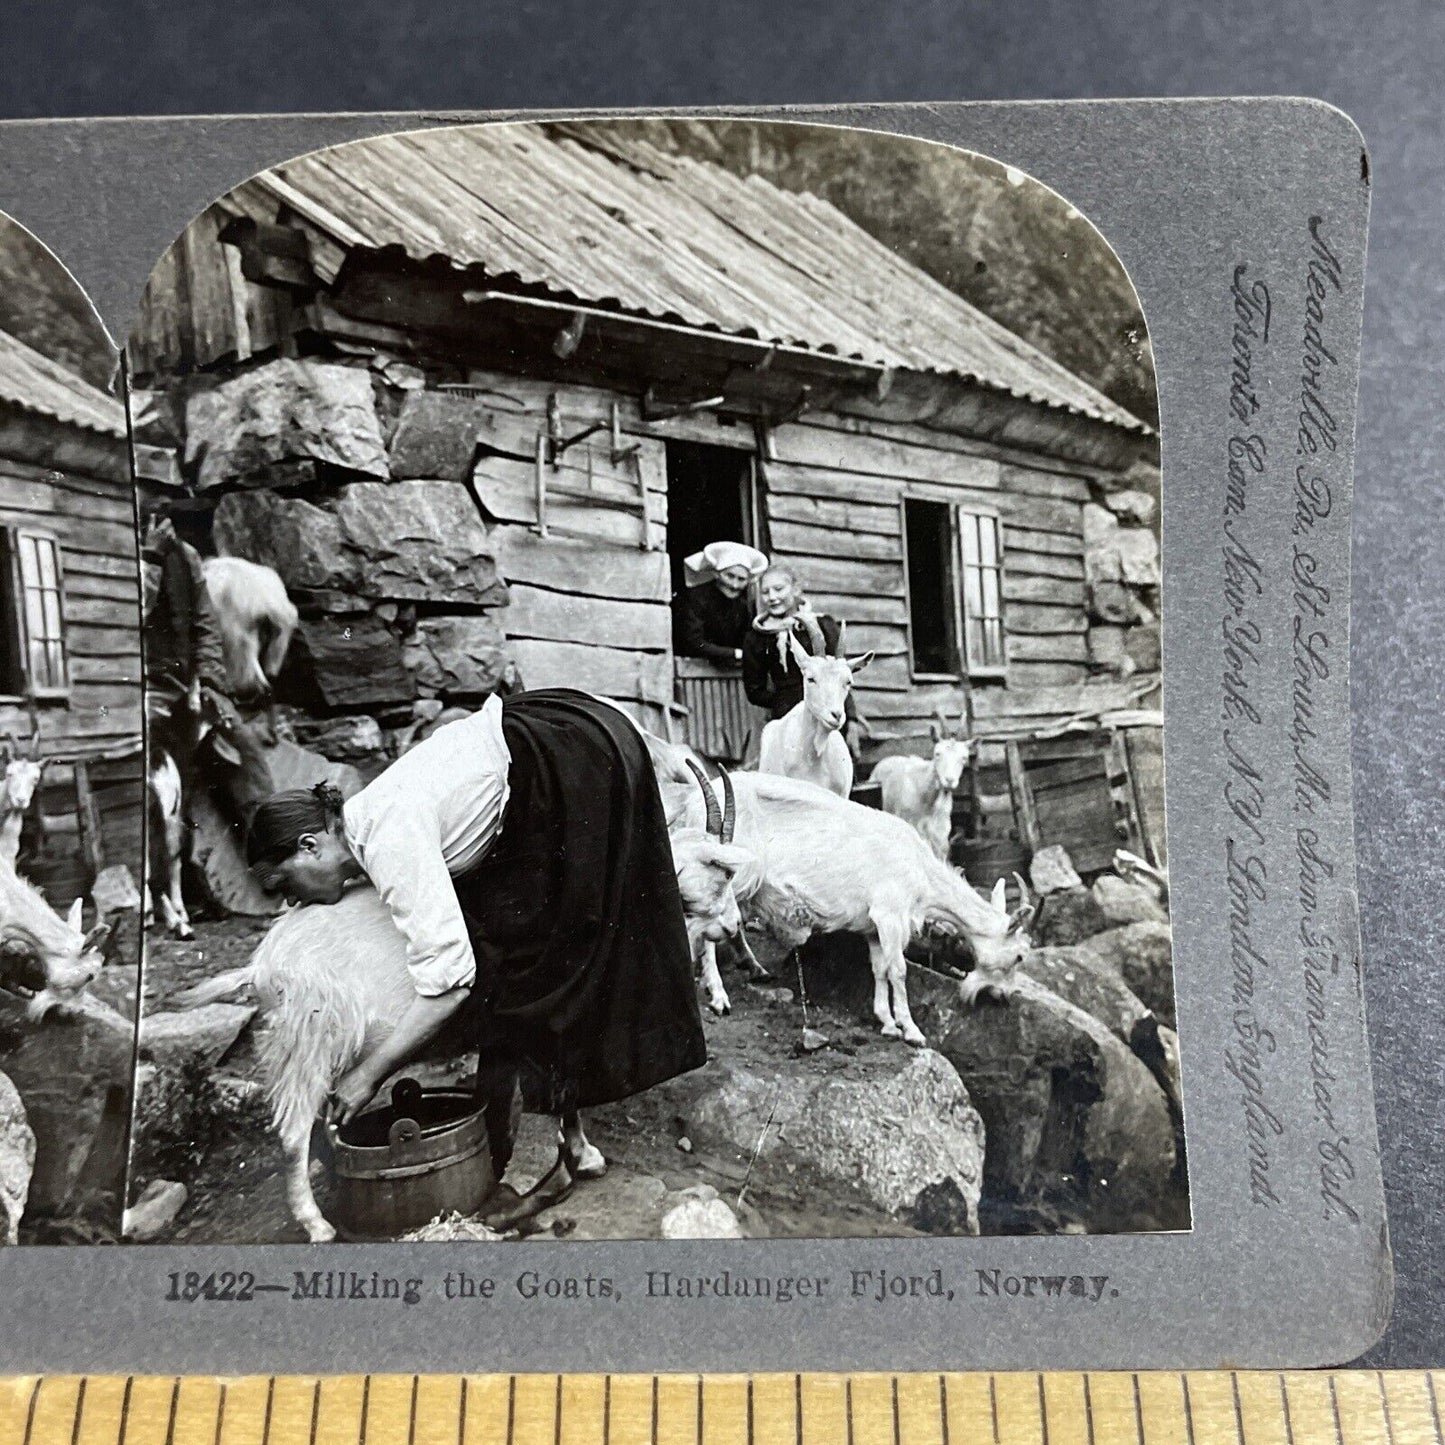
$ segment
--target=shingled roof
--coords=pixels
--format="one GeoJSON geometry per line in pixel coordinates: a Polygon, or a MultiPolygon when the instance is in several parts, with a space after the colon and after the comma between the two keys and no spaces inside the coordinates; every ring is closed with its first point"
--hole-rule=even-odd
{"type": "Polygon", "coordinates": [[[127,435],[124,409],[119,401],[61,365],[51,360],[10,334],[0,330],[0,401],[72,425],[111,437],[123,438],[127,435]]]}
{"type": "Polygon", "coordinates": [[[686,326],[762,340],[880,366],[951,376],[1133,431],[1147,430],[1143,423],[1064,367],[905,260],[816,195],[788,192],[757,176],[742,178],[708,162],[665,153],[645,141],[589,128],[586,140],[522,123],[438,129],[370,139],[309,154],[246,182],[227,200],[250,213],[276,215],[278,201],[327,244],[317,248],[317,267],[329,281],[352,250],[398,248],[415,261],[443,258],[456,268],[478,268],[496,283],[515,282],[567,300],[686,326]]]}

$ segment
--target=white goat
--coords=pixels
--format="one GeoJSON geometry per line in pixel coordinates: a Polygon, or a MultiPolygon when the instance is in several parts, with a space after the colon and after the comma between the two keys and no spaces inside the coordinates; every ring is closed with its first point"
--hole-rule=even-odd
{"type": "Polygon", "coordinates": [[[87,932],[81,931],[82,900],[77,898],[64,918],[51,908],[37,889],[19,876],[9,864],[0,863],[0,989],[24,1000],[26,1020],[37,1024],[49,1011],[84,1007],[83,993],[104,964],[100,949],[110,931],[103,923],[87,932]]]}
{"type": "Polygon", "coordinates": [[[194,937],[184,899],[182,885],[186,843],[183,784],[179,768],[169,751],[153,743],[147,772],[149,868],[145,898],[144,922],[148,929],[153,923],[153,899],[159,900],[164,927],[178,939],[188,940],[194,937]]]}
{"type": "Polygon", "coordinates": [[[36,1154],[36,1138],[29,1126],[23,1102],[13,1083],[4,1072],[0,1072],[0,1246],[18,1244],[18,1229],[27,1202],[30,1182],[36,1154]]]}
{"type": "Polygon", "coordinates": [[[272,568],[237,557],[213,557],[203,561],[204,579],[220,633],[230,688],[234,697],[265,695],[283,663],[298,620],[297,610],[289,599],[282,579],[272,568]]]}
{"type": "Polygon", "coordinates": [[[875,765],[870,779],[880,785],[882,809],[913,825],[938,859],[949,861],[954,796],[974,750],[972,741],[950,732],[941,712],[929,729],[933,745],[930,759],[900,755],[885,757],[875,765]]]}
{"type": "Polygon", "coordinates": [[[3,783],[0,787],[0,859],[13,868],[17,860],[25,815],[29,812],[46,764],[45,760],[37,757],[39,735],[37,727],[32,732],[26,751],[22,752],[13,734],[7,734],[7,746],[4,753],[3,783]]]}
{"type": "Polygon", "coordinates": [[[1021,906],[1011,915],[1004,903],[1004,880],[999,880],[990,899],[984,899],[960,875],[934,856],[916,832],[899,818],[846,800],[802,780],[739,772],[731,777],[737,800],[736,840],[750,857],[735,875],[734,888],[744,914],[764,924],[783,945],[797,947],[815,934],[854,932],[868,938],[874,985],[873,1009],[884,1035],[920,1045],[926,1041],[912,1018],[907,995],[905,947],[930,931],[967,937],[976,966],[961,984],[964,1000],[972,1003],[983,991],[1006,995],[1015,969],[1033,945],[1024,928],[1033,911],[1021,879],[1021,906]]]}
{"type": "Polygon", "coordinates": [[[828,655],[821,626],[810,616],[804,619],[815,652],[811,654],[789,633],[789,649],[804,681],[804,698],[783,717],[767,723],[760,739],[759,772],[809,781],[846,799],[852,790],[854,763],[841,733],[845,718],[845,707],[853,676],[872,662],[872,651],[851,659],[844,656],[845,630],[840,624],[835,655],[828,655]]]}

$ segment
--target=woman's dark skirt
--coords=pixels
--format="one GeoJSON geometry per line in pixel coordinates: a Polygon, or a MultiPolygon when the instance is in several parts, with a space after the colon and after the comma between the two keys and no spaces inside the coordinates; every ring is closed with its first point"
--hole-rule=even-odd
{"type": "Polygon", "coordinates": [[[579,692],[554,688],[503,699],[502,730],[511,755],[510,792],[499,837],[485,857],[453,880],[476,954],[477,978],[465,1011],[467,1031],[480,1048],[479,1088],[494,1094],[508,1074],[520,1069],[532,1106],[552,1113],[619,1100],[702,1065],[707,1059],[687,936],[663,809],[649,756],[639,733],[616,708],[579,692]]]}

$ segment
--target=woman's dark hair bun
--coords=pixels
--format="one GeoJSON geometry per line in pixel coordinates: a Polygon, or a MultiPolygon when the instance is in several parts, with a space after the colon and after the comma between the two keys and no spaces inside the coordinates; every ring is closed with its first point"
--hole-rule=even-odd
{"type": "Polygon", "coordinates": [[[313,796],[322,808],[329,820],[341,817],[343,812],[345,800],[343,794],[333,783],[323,781],[317,783],[311,790],[313,796]]]}

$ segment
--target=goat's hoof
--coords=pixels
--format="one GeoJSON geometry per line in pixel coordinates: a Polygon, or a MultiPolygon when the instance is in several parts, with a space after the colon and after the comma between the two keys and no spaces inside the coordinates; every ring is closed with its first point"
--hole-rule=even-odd
{"type": "Polygon", "coordinates": [[[304,1227],[307,1233],[309,1241],[314,1244],[321,1244],[334,1242],[336,1238],[336,1229],[328,1222],[319,1218],[314,1222],[304,1223],[304,1227]]]}
{"type": "Polygon", "coordinates": [[[902,1031],[898,1024],[890,1021],[881,1025],[880,1030],[883,1037],[891,1039],[901,1038],[903,1035],[902,1031]]]}
{"type": "Polygon", "coordinates": [[[927,1040],[920,1030],[913,1026],[904,1029],[902,1035],[905,1042],[911,1046],[916,1047],[926,1046],[927,1040]]]}
{"type": "Polygon", "coordinates": [[[608,1167],[606,1159],[597,1147],[589,1143],[579,1154],[570,1172],[578,1179],[595,1179],[605,1176],[608,1167]]]}
{"type": "Polygon", "coordinates": [[[711,1012],[720,1017],[728,1015],[731,1011],[730,999],[724,994],[718,997],[710,998],[708,1002],[708,1007],[711,1012]]]}
{"type": "Polygon", "coordinates": [[[179,922],[172,925],[170,932],[174,938],[184,941],[191,941],[194,937],[194,931],[188,922],[179,922]]]}

